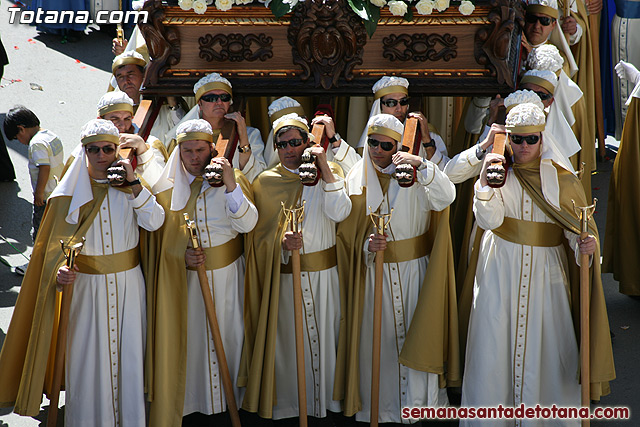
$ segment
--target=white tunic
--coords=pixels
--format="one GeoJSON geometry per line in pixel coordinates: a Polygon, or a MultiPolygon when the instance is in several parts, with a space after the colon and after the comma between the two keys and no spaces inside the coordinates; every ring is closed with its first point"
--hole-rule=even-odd
{"type": "MultiPolygon", "coordinates": [[[[301,273],[301,282],[303,305],[303,329],[305,360],[307,411],[309,416],[321,418],[327,416],[327,411],[340,412],[340,402],[332,400],[337,350],[340,315],[340,293],[337,266],[322,271],[301,273]]],[[[273,409],[273,419],[278,419],[299,416],[298,398],[293,293],[293,279],[291,274],[281,274],[276,345],[275,371],[277,402],[273,409]]],[[[351,211],[351,201],[343,190],[344,180],[336,176],[337,182],[328,184],[323,181],[314,186],[304,186],[301,197],[306,203],[302,229],[303,247],[300,253],[305,254],[321,251],[336,246],[336,223],[345,219],[351,211]]],[[[282,256],[283,263],[289,262],[290,251],[283,251],[282,256]]]]}
{"type": "MultiPolygon", "coordinates": [[[[202,293],[196,270],[187,270],[188,303],[187,368],[186,386],[183,415],[198,412],[209,415],[226,411],[227,405],[217,357],[205,310],[202,293]]],[[[227,266],[207,272],[226,357],[235,393],[236,402],[239,407],[244,389],[239,389],[236,385],[244,336],[243,315],[245,261],[243,255],[227,266]]],[[[257,222],[258,214],[254,205],[243,195],[239,185],[233,193],[225,194],[225,187],[211,187],[205,180],[196,202],[195,214],[192,218],[195,222],[202,247],[207,248],[218,246],[226,243],[242,233],[250,232],[257,222]],[[230,207],[229,194],[236,195],[240,205],[234,213],[230,207]]]]}
{"type": "MultiPolygon", "coordinates": [[[[385,263],[382,302],[381,355],[379,410],[378,422],[409,422],[401,419],[401,409],[406,406],[449,406],[445,389],[438,389],[438,375],[411,369],[400,364],[398,359],[414,314],[428,261],[428,256],[399,263],[385,263]]],[[[401,188],[395,179],[390,180],[389,189],[382,202],[379,213],[385,214],[394,209],[386,232],[389,241],[410,239],[425,234],[429,227],[431,210],[440,211],[447,207],[455,198],[455,187],[443,172],[431,162],[427,162],[427,166],[417,174],[418,182],[408,188],[401,188]]],[[[360,394],[363,409],[355,415],[358,422],[370,422],[374,285],[375,281],[375,254],[368,251],[368,241],[364,241],[363,246],[367,267],[359,356],[360,394]]]]}
{"type": "MultiPolygon", "coordinates": [[[[490,231],[500,226],[505,217],[545,223],[553,223],[531,199],[511,171],[502,189],[481,188],[476,182],[474,209],[478,225],[486,230],[481,245],[474,287],[474,298],[470,316],[462,394],[462,406],[518,406],[522,403],[528,406],[580,406],[580,387],[578,383],[578,348],[570,310],[566,255],[562,246],[546,247],[522,245],[504,240],[490,231]]],[[[579,426],[580,420],[494,420],[484,424],[477,420],[462,420],[460,426],[482,425],[499,426],[527,425],[531,426],[548,425],[579,426]]],[[[564,231],[572,248],[577,248],[577,235],[564,231]]]]}
{"type": "MultiPolygon", "coordinates": [[[[99,275],[77,273],[70,312],[65,370],[66,392],[65,426],[69,427],[102,426],[145,427],[145,408],[143,384],[146,319],[145,310],[145,286],[140,266],[118,273],[99,275]]],[[[138,225],[150,231],[158,229],[164,221],[164,211],[148,190],[143,189],[137,198],[110,187],[93,223],[85,235],[86,241],[81,254],[91,256],[109,255],[123,252],[138,246],[139,234],[138,225]]]]}

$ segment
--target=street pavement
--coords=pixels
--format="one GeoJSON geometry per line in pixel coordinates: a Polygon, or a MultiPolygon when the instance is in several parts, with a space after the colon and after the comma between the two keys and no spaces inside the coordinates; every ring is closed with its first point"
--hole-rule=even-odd
{"type": "MultiPolygon", "coordinates": [[[[0,4],[0,34],[11,63],[6,67],[0,89],[0,124],[9,108],[20,103],[33,110],[40,119],[42,126],[49,129],[59,136],[67,156],[79,142],[79,132],[82,125],[96,116],[96,103],[107,87],[112,57],[110,49],[111,35],[106,32],[93,32],[76,42],[63,44],[59,37],[39,34],[34,27],[18,24],[9,24],[7,8],[14,5],[6,0],[0,4]],[[32,83],[39,86],[43,90],[32,90],[32,83]]],[[[592,421],[591,426],[640,425],[640,420],[633,421],[633,409],[640,409],[640,370],[639,366],[640,342],[640,299],[631,298],[619,293],[617,283],[606,273],[603,278],[613,342],[617,379],[611,383],[612,393],[603,398],[599,405],[629,407],[632,411],[632,421],[592,421]]],[[[0,184],[0,260],[14,266],[23,265],[33,249],[30,234],[32,194],[27,165],[27,148],[16,141],[6,141],[18,177],[15,182],[0,184]]],[[[0,263],[0,346],[4,339],[20,288],[21,278],[12,272],[8,266],[0,263]]],[[[599,199],[596,215],[600,236],[604,236],[604,229],[611,162],[599,163],[598,173],[593,176],[593,196],[599,199]]],[[[0,427],[27,427],[44,425],[48,403],[44,398],[42,410],[37,417],[22,417],[0,408],[0,427]]],[[[615,146],[616,142],[609,137],[608,142],[615,146]]]]}

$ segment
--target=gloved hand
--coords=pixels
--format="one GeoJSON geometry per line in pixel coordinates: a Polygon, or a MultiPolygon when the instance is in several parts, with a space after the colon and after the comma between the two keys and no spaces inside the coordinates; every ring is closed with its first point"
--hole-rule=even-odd
{"type": "Polygon", "coordinates": [[[640,81],[640,71],[632,64],[624,61],[620,61],[615,67],[615,71],[620,79],[625,79],[634,85],[638,84],[640,81]]]}

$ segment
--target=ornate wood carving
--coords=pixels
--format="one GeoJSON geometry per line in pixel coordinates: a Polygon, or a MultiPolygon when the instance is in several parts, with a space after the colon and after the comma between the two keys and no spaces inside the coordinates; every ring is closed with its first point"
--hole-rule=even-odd
{"type": "Polygon", "coordinates": [[[180,55],[181,55],[179,34],[176,28],[165,27],[163,23],[165,15],[161,0],[147,0],[142,9],[147,11],[149,17],[147,23],[140,23],[139,28],[145,38],[151,61],[146,70],[145,77],[145,81],[152,85],[158,83],[158,78],[163,75],[166,70],[180,62],[180,55]]]}
{"type": "Polygon", "coordinates": [[[513,37],[520,39],[523,25],[523,16],[522,7],[516,3],[511,5],[508,0],[492,0],[493,8],[489,14],[488,19],[494,25],[480,29],[476,32],[474,49],[476,61],[491,71],[491,76],[496,78],[499,83],[506,84],[511,87],[515,88],[515,74],[509,64],[515,64],[519,61],[515,57],[519,55],[520,43],[514,43],[513,37]],[[515,26],[517,21],[519,25],[515,26]]]}
{"type": "Polygon", "coordinates": [[[413,60],[414,62],[435,61],[441,60],[448,61],[457,56],[457,38],[448,33],[442,34],[437,34],[415,33],[411,35],[407,34],[391,35],[383,39],[383,57],[391,61],[406,61],[413,60]],[[441,45],[441,49],[436,48],[437,43],[441,45]]]}
{"type": "Polygon", "coordinates": [[[257,34],[245,34],[236,33],[232,34],[208,34],[198,39],[199,47],[199,57],[204,59],[209,62],[216,61],[228,61],[235,62],[260,60],[265,61],[273,56],[272,37],[268,37],[263,33],[257,34]]]}
{"type": "Polygon", "coordinates": [[[350,9],[345,0],[339,0],[328,2],[321,0],[306,0],[304,4],[300,4],[294,11],[288,31],[287,38],[292,48],[293,62],[303,68],[301,79],[306,82],[313,74],[316,88],[321,87],[325,89],[336,87],[340,77],[344,77],[347,82],[353,80],[353,68],[362,64],[363,48],[367,40],[366,32],[362,21],[350,9]]]}

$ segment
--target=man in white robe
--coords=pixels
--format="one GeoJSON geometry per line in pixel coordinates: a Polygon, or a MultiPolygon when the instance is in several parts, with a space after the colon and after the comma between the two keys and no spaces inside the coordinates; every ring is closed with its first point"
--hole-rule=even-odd
{"type": "Polygon", "coordinates": [[[247,369],[247,390],[242,407],[265,418],[279,419],[297,417],[299,413],[294,324],[293,280],[290,251],[299,250],[301,261],[301,280],[307,415],[317,418],[325,418],[332,412],[340,412],[340,402],[332,398],[340,321],[340,290],[335,249],[336,241],[336,224],[348,216],[351,209],[350,200],[343,191],[344,183],[340,167],[327,161],[326,154],[320,145],[312,145],[307,120],[291,112],[274,121],[275,142],[280,163],[260,175],[253,184],[260,219],[253,234],[253,244],[247,263],[248,304],[256,309],[260,303],[263,308],[244,314],[253,321],[247,323],[247,355],[251,356],[247,369]],[[315,185],[303,186],[298,175],[304,150],[310,150],[317,158],[316,162],[323,178],[315,185]],[[301,224],[301,232],[295,233],[289,231],[282,212],[281,201],[288,208],[304,205],[304,217],[301,224]]]}
{"type": "MultiPolygon", "coordinates": [[[[408,406],[448,406],[448,400],[445,389],[440,387],[438,374],[445,374],[443,365],[434,373],[434,367],[419,370],[404,359],[404,348],[415,314],[428,309],[424,304],[424,295],[437,287],[443,289],[437,293],[455,293],[452,275],[446,287],[444,283],[424,285],[428,264],[429,244],[427,235],[433,215],[446,209],[455,198],[455,186],[433,162],[399,150],[404,125],[390,114],[378,114],[369,120],[363,159],[352,168],[346,178],[347,192],[355,205],[351,217],[341,225],[340,240],[348,241],[356,257],[355,264],[350,267],[359,277],[363,268],[365,277],[350,279],[354,288],[349,294],[361,294],[351,302],[347,312],[359,312],[346,328],[359,333],[349,335],[350,345],[356,356],[351,356],[354,363],[347,370],[347,384],[355,382],[359,390],[345,389],[345,416],[354,415],[358,422],[370,422],[373,322],[373,306],[375,273],[374,252],[385,249],[385,262],[383,283],[379,410],[378,422],[402,422],[402,408],[408,406]],[[347,237],[351,221],[366,224],[365,230],[371,230],[368,207],[377,214],[389,214],[393,210],[384,236],[368,232],[353,239],[347,237]],[[411,187],[402,187],[391,177],[399,164],[408,164],[417,168],[417,180],[411,187]],[[366,196],[366,204],[355,210],[357,196],[366,196]]],[[[455,317],[455,297],[438,301],[440,315],[452,308],[455,317]]],[[[448,351],[439,347],[423,351],[444,354],[448,351]]],[[[442,325],[441,320],[429,326],[436,330],[442,325]]],[[[455,337],[457,342],[457,326],[452,325],[455,337]]],[[[445,251],[452,257],[450,245],[445,251]]],[[[452,358],[450,369],[456,369],[452,358]]],[[[450,239],[447,220],[446,235],[450,239]]]]}
{"type": "Polygon", "coordinates": [[[162,228],[148,239],[151,256],[147,267],[150,293],[154,302],[149,308],[151,330],[149,336],[148,367],[153,366],[150,388],[151,403],[149,426],[173,426],[182,424],[183,415],[196,414],[210,415],[226,412],[227,405],[217,353],[206,315],[196,266],[204,265],[212,294],[237,405],[241,402],[242,393],[236,384],[243,342],[244,260],[242,234],[252,230],[258,218],[257,210],[251,201],[251,192],[246,178],[223,157],[211,158],[214,151],[213,132],[207,120],[197,119],[184,122],[178,128],[177,145],[153,190],[167,213],[167,220],[162,228]],[[200,178],[209,162],[218,163],[223,169],[223,186],[214,187],[200,178]],[[191,247],[182,213],[187,213],[195,224],[203,251],[196,251],[191,247]]]}

